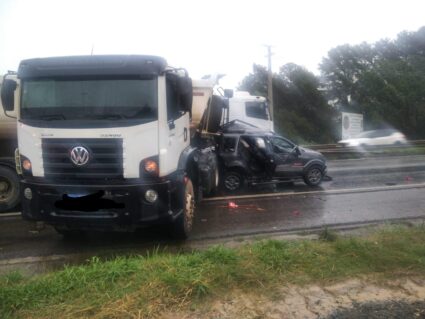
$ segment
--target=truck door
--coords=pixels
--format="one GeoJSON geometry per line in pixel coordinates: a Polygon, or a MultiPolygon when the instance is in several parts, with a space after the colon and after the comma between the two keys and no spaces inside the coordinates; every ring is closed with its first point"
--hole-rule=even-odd
{"type": "Polygon", "coordinates": [[[297,175],[301,172],[303,168],[302,163],[298,165],[297,161],[298,157],[297,153],[294,150],[295,145],[284,139],[279,137],[271,137],[271,142],[274,154],[274,159],[276,167],[275,170],[275,175],[279,177],[289,177],[297,175]]]}
{"type": "Polygon", "coordinates": [[[166,78],[166,93],[167,113],[168,135],[169,140],[168,145],[168,160],[175,164],[175,168],[177,168],[178,159],[183,150],[189,145],[190,139],[188,130],[189,126],[189,115],[187,112],[183,112],[179,104],[179,93],[177,90],[177,86],[174,78],[166,78]]]}

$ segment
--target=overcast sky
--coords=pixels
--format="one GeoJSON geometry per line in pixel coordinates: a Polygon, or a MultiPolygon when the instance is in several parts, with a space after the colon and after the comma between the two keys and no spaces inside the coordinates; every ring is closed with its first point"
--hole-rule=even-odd
{"type": "Polygon", "coordinates": [[[318,64],[331,48],[347,43],[373,42],[382,38],[394,38],[402,30],[414,31],[425,24],[425,0],[382,1],[362,0],[291,1],[275,0],[238,1],[224,0],[205,1],[163,0],[136,1],[118,0],[111,1],[103,0],[0,0],[0,72],[17,69],[20,60],[35,57],[90,54],[92,50],[94,54],[153,54],[165,57],[172,66],[186,67],[194,79],[210,73],[224,73],[228,75],[221,84],[228,87],[236,86],[244,76],[251,72],[253,63],[267,65],[265,44],[273,44],[273,69],[277,70],[283,63],[292,62],[303,65],[318,74],[318,64]]]}

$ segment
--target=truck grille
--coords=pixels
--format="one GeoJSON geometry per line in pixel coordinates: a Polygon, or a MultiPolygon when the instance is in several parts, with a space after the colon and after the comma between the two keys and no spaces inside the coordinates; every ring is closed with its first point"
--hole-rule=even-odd
{"type": "Polygon", "coordinates": [[[53,180],[112,180],[123,179],[123,144],[122,139],[110,139],[90,138],[68,139],[46,138],[42,140],[43,161],[45,178],[53,180]],[[74,164],[71,160],[70,154],[72,149],[77,146],[81,146],[89,150],[90,158],[87,164],[80,166],[74,164]]]}

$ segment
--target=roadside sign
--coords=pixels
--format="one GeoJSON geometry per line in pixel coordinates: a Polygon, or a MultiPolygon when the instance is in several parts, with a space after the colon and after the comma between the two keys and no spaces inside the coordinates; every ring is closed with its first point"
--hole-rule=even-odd
{"type": "Polygon", "coordinates": [[[363,132],[363,114],[350,113],[342,112],[342,139],[346,139],[351,138],[363,132]]]}

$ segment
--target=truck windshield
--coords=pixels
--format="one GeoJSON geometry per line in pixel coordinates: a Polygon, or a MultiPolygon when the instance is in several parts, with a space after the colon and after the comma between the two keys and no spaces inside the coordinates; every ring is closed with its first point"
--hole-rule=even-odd
{"type": "Polygon", "coordinates": [[[246,102],[246,115],[249,117],[257,118],[258,119],[269,120],[269,116],[267,104],[263,102],[246,102]]]}
{"type": "Polygon", "coordinates": [[[123,119],[139,119],[145,122],[157,120],[157,79],[113,79],[45,79],[27,80],[23,82],[21,119],[53,120],[98,119],[108,120],[123,119]]]}

